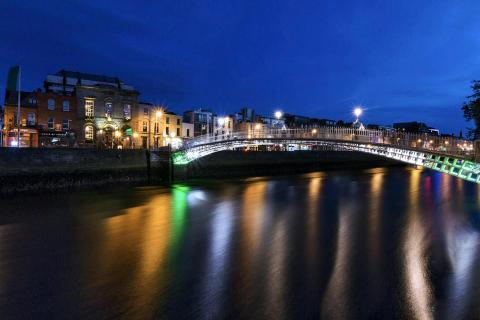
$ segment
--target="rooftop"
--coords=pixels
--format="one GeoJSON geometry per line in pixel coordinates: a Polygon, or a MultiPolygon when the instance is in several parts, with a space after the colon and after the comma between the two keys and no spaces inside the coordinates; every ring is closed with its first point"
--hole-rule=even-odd
{"type": "Polygon", "coordinates": [[[86,73],[81,72],[64,70],[60,70],[60,71],[55,74],[55,75],[65,77],[67,77],[95,81],[113,83],[122,83],[122,81],[117,77],[113,77],[109,76],[86,73]]]}

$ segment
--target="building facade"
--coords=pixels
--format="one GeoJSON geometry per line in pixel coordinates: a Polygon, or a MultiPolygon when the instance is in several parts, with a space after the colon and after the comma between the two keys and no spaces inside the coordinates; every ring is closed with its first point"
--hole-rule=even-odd
{"type": "Polygon", "coordinates": [[[37,101],[37,125],[39,137],[38,143],[40,147],[73,147],[77,145],[78,116],[77,115],[77,102],[75,97],[70,95],[66,95],[62,93],[47,92],[47,93],[38,91],[35,93],[37,101]]]}
{"type": "Polygon", "coordinates": [[[208,110],[200,108],[201,109],[192,110],[184,112],[183,117],[183,121],[189,123],[193,124],[194,128],[194,136],[197,136],[207,134],[212,134],[214,133],[217,115],[214,113],[208,110]]]}
{"type": "Polygon", "coordinates": [[[37,117],[38,116],[37,107],[38,101],[34,92],[21,92],[20,97],[20,128],[18,128],[18,120],[17,116],[18,112],[18,92],[14,91],[6,91],[5,95],[5,99],[2,117],[3,118],[2,139],[2,145],[8,147],[38,147],[38,140],[37,117]],[[20,141],[18,141],[18,129],[20,129],[20,141]]]}
{"type": "Polygon", "coordinates": [[[77,143],[86,146],[96,146],[100,148],[133,148],[133,139],[132,116],[138,109],[138,100],[139,92],[129,85],[124,84],[119,78],[99,75],[61,70],[55,74],[47,76],[44,85],[47,93],[55,93],[74,96],[76,100],[77,120],[75,130],[77,134],[77,143]]]}

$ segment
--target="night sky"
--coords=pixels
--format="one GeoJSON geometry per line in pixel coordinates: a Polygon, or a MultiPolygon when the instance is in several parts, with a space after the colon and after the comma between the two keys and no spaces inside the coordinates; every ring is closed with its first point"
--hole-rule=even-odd
{"type": "Polygon", "coordinates": [[[341,0],[319,1],[282,0],[196,1],[137,1],[48,1],[2,0],[0,4],[0,90],[2,99],[9,65],[21,64],[25,89],[41,87],[45,75],[63,69],[117,76],[136,87],[142,94],[142,100],[167,105],[171,110],[179,112],[196,107],[208,107],[220,114],[232,113],[245,106],[255,108],[259,113],[272,114],[275,109],[322,118],[352,120],[351,110],[360,103],[366,110],[362,121],[369,123],[390,124],[396,121],[421,120],[448,133],[459,131],[469,125],[462,118],[461,107],[464,97],[470,93],[470,80],[480,79],[480,0],[447,1],[431,0],[393,1],[381,0],[349,1],[341,0]]]}

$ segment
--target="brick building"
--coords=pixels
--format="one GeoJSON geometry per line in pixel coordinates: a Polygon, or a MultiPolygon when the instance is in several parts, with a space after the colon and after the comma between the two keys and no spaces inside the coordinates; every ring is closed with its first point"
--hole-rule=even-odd
{"type": "Polygon", "coordinates": [[[44,83],[46,92],[73,96],[76,100],[77,122],[73,129],[77,131],[77,143],[81,145],[108,148],[131,148],[133,144],[132,116],[138,109],[138,100],[139,92],[129,85],[124,84],[119,78],[92,74],[61,70],[55,74],[48,75],[44,83]]]}
{"type": "MultiPolygon", "coordinates": [[[[20,116],[20,147],[37,147],[38,143],[37,116],[37,100],[34,92],[21,91],[20,116]]],[[[3,120],[2,137],[2,146],[17,147],[18,145],[17,137],[18,129],[17,115],[18,111],[18,93],[13,91],[6,91],[3,112],[2,116],[3,120]]]]}
{"type": "Polygon", "coordinates": [[[37,126],[39,133],[39,146],[46,147],[52,146],[59,147],[72,147],[76,145],[76,136],[78,129],[77,100],[74,96],[51,92],[36,92],[38,113],[37,120],[37,126]]]}

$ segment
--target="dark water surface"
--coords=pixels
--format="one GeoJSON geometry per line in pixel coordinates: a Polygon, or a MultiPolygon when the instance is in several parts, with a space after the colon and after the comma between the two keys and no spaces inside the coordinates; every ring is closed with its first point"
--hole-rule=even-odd
{"type": "Polygon", "coordinates": [[[94,319],[113,318],[138,319],[162,318],[183,319],[263,318],[276,319],[299,318],[350,319],[480,319],[480,189],[477,185],[437,173],[406,168],[326,172],[297,176],[182,184],[169,188],[126,188],[119,190],[88,191],[18,197],[0,200],[0,319],[21,318],[37,319],[68,318],[94,319]]]}

